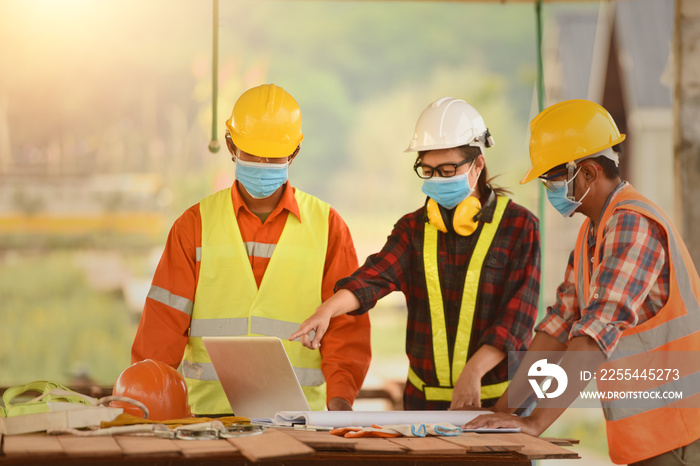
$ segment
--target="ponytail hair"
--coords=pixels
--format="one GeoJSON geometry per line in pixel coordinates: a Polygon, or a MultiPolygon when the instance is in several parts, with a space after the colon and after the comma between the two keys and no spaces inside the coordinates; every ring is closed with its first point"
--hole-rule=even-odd
{"type": "MultiPolygon", "coordinates": [[[[489,178],[486,164],[485,163],[481,175],[477,181],[477,185],[479,192],[485,195],[493,190],[496,195],[502,195],[511,194],[511,192],[507,189],[494,184],[493,180],[497,177],[489,178]]],[[[467,145],[457,147],[457,148],[468,163],[472,162],[482,153],[481,148],[467,145]]]]}

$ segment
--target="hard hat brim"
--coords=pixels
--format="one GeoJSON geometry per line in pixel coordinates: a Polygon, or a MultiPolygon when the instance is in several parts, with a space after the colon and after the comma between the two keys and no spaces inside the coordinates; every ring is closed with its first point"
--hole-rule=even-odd
{"type": "Polygon", "coordinates": [[[467,146],[478,147],[482,149],[482,153],[484,153],[485,146],[482,144],[474,144],[475,140],[473,138],[470,142],[458,143],[452,143],[436,144],[421,146],[417,146],[409,145],[409,147],[402,152],[407,153],[424,151],[425,152],[433,150],[449,149],[458,147],[467,146]]]}
{"type": "MultiPolygon", "coordinates": [[[[552,165],[554,166],[542,168],[541,166],[536,169],[533,165],[528,171],[521,180],[519,184],[525,184],[531,181],[545,173],[549,170],[553,168],[558,165],[552,165]]],[[[563,161],[560,163],[564,163],[592,156],[610,147],[612,147],[623,142],[626,138],[626,134],[620,134],[620,137],[613,141],[605,145],[605,147],[596,148],[596,149],[588,152],[593,155],[582,154],[578,154],[579,156],[574,159],[570,160],[563,161]]]]}
{"type": "Polygon", "coordinates": [[[405,153],[436,150],[447,149],[461,146],[460,145],[450,144],[433,144],[435,145],[415,146],[410,146],[404,150],[404,154],[405,153]]]}
{"type": "Polygon", "coordinates": [[[303,139],[303,134],[298,142],[286,143],[280,143],[255,139],[251,139],[234,131],[230,132],[233,143],[241,150],[251,155],[259,157],[276,158],[283,158],[292,155],[303,139]]]}
{"type": "Polygon", "coordinates": [[[520,184],[525,184],[531,181],[539,176],[540,174],[539,175],[535,173],[534,167],[531,167],[528,171],[520,181],[520,184]]]}

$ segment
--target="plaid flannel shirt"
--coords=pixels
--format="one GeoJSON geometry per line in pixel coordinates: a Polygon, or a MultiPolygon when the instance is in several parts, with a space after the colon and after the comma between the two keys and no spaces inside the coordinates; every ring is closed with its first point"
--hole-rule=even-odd
{"type": "MultiPolygon", "coordinates": [[[[591,272],[591,281],[585,309],[579,309],[575,286],[572,251],[570,256],[563,283],[558,287],[556,303],[547,309],[547,316],[537,325],[537,331],[544,331],[564,343],[577,336],[588,335],[596,341],[604,353],[609,356],[613,352],[622,332],[626,329],[640,324],[653,317],[665,304],[669,296],[670,276],[665,231],[655,222],[635,211],[619,209],[612,214],[603,231],[603,243],[599,248],[599,266],[591,272]]],[[[592,228],[586,240],[590,258],[594,257],[596,235],[592,228]]],[[[607,200],[605,208],[626,184],[621,183],[607,200]]]]}
{"type": "MultiPolygon", "coordinates": [[[[484,344],[489,344],[505,352],[526,350],[530,342],[537,314],[540,272],[540,252],[538,219],[525,208],[510,202],[506,209],[482,268],[468,357],[484,344]]],[[[352,291],[361,303],[361,307],[356,313],[363,314],[373,307],[379,299],[393,291],[401,291],[405,295],[408,309],[406,349],[410,364],[418,376],[429,386],[438,386],[434,364],[430,312],[428,303],[422,252],[424,237],[425,211],[421,208],[399,219],[381,252],[368,257],[364,265],[349,277],[341,280],[336,285],[336,290],[343,288],[352,291]]],[[[466,271],[475,245],[482,229],[481,225],[472,235],[463,237],[453,233],[438,233],[438,265],[444,305],[449,354],[451,359],[454,348],[466,271]]],[[[426,401],[422,392],[407,382],[404,394],[404,409],[447,409],[450,402],[426,401]]],[[[507,358],[483,377],[482,384],[487,385],[506,381],[508,376],[507,358]]],[[[488,222],[492,220],[496,202],[484,209],[483,221],[488,222]]]]}

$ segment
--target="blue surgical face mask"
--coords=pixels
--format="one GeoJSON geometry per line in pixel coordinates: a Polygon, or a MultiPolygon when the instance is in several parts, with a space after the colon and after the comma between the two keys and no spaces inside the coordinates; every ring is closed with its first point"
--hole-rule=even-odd
{"type": "Polygon", "coordinates": [[[248,193],[255,199],[262,199],[270,196],[288,180],[288,170],[289,162],[281,163],[263,163],[244,161],[237,157],[236,162],[236,178],[243,186],[248,193]]]}
{"type": "Polygon", "coordinates": [[[452,209],[469,196],[474,191],[470,185],[468,176],[473,167],[473,163],[469,170],[464,174],[446,178],[442,177],[434,177],[424,180],[422,191],[440,205],[448,209],[452,209]]]}
{"type": "Polygon", "coordinates": [[[568,188],[568,184],[573,182],[578,172],[568,181],[549,181],[546,191],[550,203],[563,217],[571,217],[577,208],[581,206],[581,202],[589,192],[590,188],[584,194],[579,201],[574,200],[567,197],[568,188]]]}

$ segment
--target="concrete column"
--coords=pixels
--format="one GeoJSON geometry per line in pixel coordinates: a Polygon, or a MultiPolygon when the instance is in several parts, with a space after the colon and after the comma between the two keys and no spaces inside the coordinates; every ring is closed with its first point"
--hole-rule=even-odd
{"type": "Polygon", "coordinates": [[[673,50],[675,59],[674,122],[674,184],[676,203],[675,221],[690,251],[696,266],[700,268],[700,0],[676,0],[676,13],[673,50]]]}

